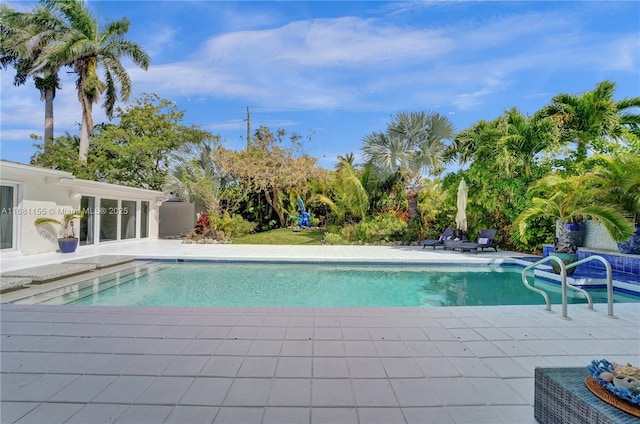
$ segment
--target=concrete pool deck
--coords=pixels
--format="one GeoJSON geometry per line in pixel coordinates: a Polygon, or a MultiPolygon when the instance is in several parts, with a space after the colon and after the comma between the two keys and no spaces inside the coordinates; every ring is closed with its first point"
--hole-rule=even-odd
{"type": "MultiPolygon", "coordinates": [[[[583,305],[568,305],[570,320],[560,319],[560,305],[554,305],[552,314],[537,306],[418,308],[174,308],[0,305],[1,423],[9,423],[273,423],[533,423],[534,367],[585,367],[594,359],[605,358],[617,362],[640,364],[640,304],[615,304],[616,320],[606,317],[606,305],[596,305],[597,312],[588,311],[583,305]]],[[[142,257],[241,260],[274,260],[378,262],[488,263],[519,255],[512,252],[465,253],[426,249],[416,246],[270,246],[248,245],[182,245],[179,241],[162,240],[132,242],[81,248],[74,254],[49,254],[18,257],[2,256],[1,267],[4,272],[103,255],[132,255],[142,257]]]]}

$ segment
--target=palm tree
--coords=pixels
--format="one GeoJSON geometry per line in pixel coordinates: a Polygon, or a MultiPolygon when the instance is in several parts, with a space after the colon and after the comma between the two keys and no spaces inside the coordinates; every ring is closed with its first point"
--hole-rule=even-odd
{"type": "Polygon", "coordinates": [[[337,157],[338,162],[335,166],[335,170],[339,170],[346,164],[353,167],[354,165],[355,160],[355,156],[353,152],[350,152],[343,156],[339,154],[337,157]]]}
{"type": "Polygon", "coordinates": [[[79,152],[79,160],[86,163],[89,146],[89,137],[93,128],[92,105],[97,102],[101,94],[104,93],[104,101],[102,105],[108,118],[112,118],[115,104],[118,99],[127,101],[131,91],[131,81],[120,60],[124,57],[132,59],[133,63],[146,70],[150,60],[148,55],[136,44],[124,38],[131,22],[125,18],[109,22],[100,31],[99,24],[80,0],[41,0],[45,6],[50,7],[64,16],[72,30],[58,43],[48,45],[44,50],[37,66],[43,67],[50,63],[62,63],[71,65],[77,76],[76,85],[82,110],[81,142],[79,152]],[[104,82],[98,76],[98,67],[104,68],[104,82]]]}
{"type": "Polygon", "coordinates": [[[499,129],[500,135],[495,146],[495,151],[493,155],[497,166],[504,171],[507,176],[522,170],[525,176],[529,177],[537,155],[555,145],[558,139],[557,127],[552,119],[541,114],[537,113],[530,117],[522,115],[516,108],[511,108],[500,120],[499,129]]]}
{"type": "Polygon", "coordinates": [[[632,218],[635,223],[640,215],[640,155],[635,154],[613,156],[605,155],[597,155],[590,159],[596,164],[592,171],[594,178],[593,182],[598,189],[596,194],[598,198],[620,208],[627,216],[632,218]]]}
{"type": "Polygon", "coordinates": [[[445,151],[444,158],[445,163],[452,163],[457,160],[461,164],[466,164],[478,160],[487,159],[487,156],[479,153],[483,153],[482,149],[486,146],[494,144],[500,135],[498,130],[496,121],[490,121],[480,120],[469,128],[458,132],[452,142],[445,151]]]}
{"type": "Polygon", "coordinates": [[[329,207],[336,219],[336,223],[341,223],[352,217],[358,220],[363,219],[369,209],[369,196],[361,181],[356,171],[345,157],[339,163],[327,190],[332,194],[317,193],[314,196],[319,202],[329,207]]]}
{"type": "Polygon", "coordinates": [[[214,150],[222,146],[218,137],[208,142],[196,145],[185,145],[174,157],[175,166],[172,172],[166,175],[163,187],[164,192],[172,193],[183,200],[192,201],[199,201],[203,203],[209,212],[219,214],[221,210],[220,201],[220,194],[230,177],[222,174],[216,165],[212,154],[214,150]]]}
{"type": "Polygon", "coordinates": [[[388,176],[398,172],[403,173],[407,198],[409,203],[408,212],[409,218],[413,217],[417,211],[417,198],[420,188],[422,172],[426,171],[432,175],[438,175],[444,168],[443,156],[446,148],[442,140],[452,140],[454,131],[453,125],[448,118],[434,112],[413,112],[398,114],[393,121],[389,123],[385,133],[374,132],[364,138],[362,150],[366,161],[370,162],[382,176],[388,176]]]}
{"type": "Polygon", "coordinates": [[[600,148],[602,144],[607,142],[608,137],[616,138],[622,135],[621,129],[625,127],[637,134],[640,117],[632,112],[633,108],[640,106],[640,98],[625,99],[617,103],[613,98],[615,83],[608,81],[603,81],[596,86],[594,90],[578,95],[560,94],[552,98],[552,104],[544,108],[541,113],[556,119],[561,129],[561,139],[566,143],[575,142],[577,146],[575,157],[576,161],[581,162],[585,160],[590,146],[600,148]]]}
{"type": "MultiPolygon", "coordinates": [[[[626,98],[616,103],[617,108],[620,121],[621,127],[627,130],[636,137],[640,138],[640,114],[632,112],[640,107],[640,97],[636,97],[634,98],[626,98]]],[[[624,131],[616,131],[614,135],[616,137],[624,137],[624,131]]]]}
{"type": "Polygon", "coordinates": [[[56,95],[56,89],[61,88],[58,73],[64,63],[49,61],[38,69],[34,69],[34,65],[39,59],[43,51],[47,46],[60,40],[70,29],[62,19],[54,13],[50,7],[37,7],[30,13],[17,11],[5,4],[0,4],[0,66],[5,69],[12,64],[16,71],[14,85],[18,86],[25,84],[28,78],[32,76],[36,88],[41,92],[41,100],[45,101],[44,148],[45,154],[49,152],[54,135],[53,101],[56,95]]]}
{"type": "Polygon", "coordinates": [[[594,185],[594,176],[591,172],[576,176],[564,176],[557,174],[551,174],[540,180],[530,188],[540,195],[540,197],[534,197],[530,206],[519,215],[514,222],[522,238],[526,241],[526,230],[534,218],[552,218],[557,220],[559,231],[555,251],[561,253],[574,253],[575,249],[565,227],[565,223],[580,220],[593,219],[599,221],[615,241],[624,241],[633,233],[634,229],[632,225],[625,217],[621,210],[603,200],[598,201],[596,196],[600,188],[594,185]]]}
{"type": "Polygon", "coordinates": [[[540,113],[529,116],[522,115],[516,108],[512,108],[493,121],[480,121],[468,129],[459,132],[445,154],[447,161],[452,162],[455,158],[462,164],[470,162],[488,162],[488,168],[498,171],[504,177],[511,177],[520,172],[529,178],[538,154],[553,147],[558,144],[558,130],[555,120],[540,113]]]}

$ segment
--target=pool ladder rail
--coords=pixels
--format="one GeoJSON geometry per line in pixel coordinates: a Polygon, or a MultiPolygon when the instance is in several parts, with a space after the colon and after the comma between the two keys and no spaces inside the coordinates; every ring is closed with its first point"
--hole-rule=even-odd
{"type": "Polygon", "coordinates": [[[551,311],[551,302],[547,293],[540,289],[530,285],[527,279],[527,272],[539,265],[552,261],[556,262],[560,268],[560,272],[562,295],[562,319],[569,319],[567,312],[567,286],[581,293],[587,298],[588,304],[588,309],[594,310],[592,297],[586,290],[572,285],[567,282],[567,269],[573,268],[581,264],[595,260],[602,262],[606,269],[608,309],[607,317],[611,318],[615,318],[613,310],[613,294],[612,271],[610,263],[600,255],[593,255],[567,265],[561,260],[554,256],[548,256],[526,267],[522,272],[522,277],[524,285],[529,289],[540,294],[545,298],[547,311],[551,311]]]}

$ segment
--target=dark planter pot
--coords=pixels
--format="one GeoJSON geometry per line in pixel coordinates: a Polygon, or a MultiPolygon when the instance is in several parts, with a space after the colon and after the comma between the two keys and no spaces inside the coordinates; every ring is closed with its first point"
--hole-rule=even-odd
{"type": "Polygon", "coordinates": [[[640,255],[640,224],[636,224],[636,229],[635,234],[631,236],[628,242],[618,243],[618,247],[620,252],[626,254],[633,254],[640,255]]]}
{"type": "Polygon", "coordinates": [[[585,227],[584,223],[579,223],[571,222],[569,223],[565,223],[565,227],[568,231],[568,236],[571,242],[577,247],[583,247],[585,238],[585,227]]]}
{"type": "Polygon", "coordinates": [[[74,252],[77,248],[78,244],[78,239],[76,238],[67,238],[63,239],[58,239],[59,249],[61,253],[70,253],[74,252]]]}
{"type": "MultiPolygon", "coordinates": [[[[561,253],[553,252],[548,254],[551,256],[554,256],[560,259],[565,265],[565,266],[577,261],[578,261],[578,253],[561,253]]],[[[553,269],[556,274],[560,274],[561,272],[560,266],[554,261],[550,261],[551,265],[553,269]]],[[[568,275],[572,275],[575,271],[576,267],[570,268],[566,270],[568,275]]]]}

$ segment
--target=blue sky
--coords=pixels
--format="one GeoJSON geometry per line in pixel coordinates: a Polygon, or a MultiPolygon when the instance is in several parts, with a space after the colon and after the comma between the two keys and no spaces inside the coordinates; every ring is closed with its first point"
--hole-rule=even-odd
{"type": "MultiPolygon", "coordinates": [[[[102,1],[90,1],[86,4],[102,21],[127,16],[132,23],[127,37],[141,45],[151,56],[149,71],[128,67],[133,81],[133,98],[145,91],[173,101],[185,112],[184,123],[197,125],[223,137],[226,146],[237,150],[246,144],[246,108],[250,107],[252,129],[264,125],[312,136],[305,149],[325,167],[332,168],[337,156],[353,152],[359,157],[363,137],[374,131],[381,131],[396,112],[428,110],[447,115],[459,131],[482,119],[492,120],[513,106],[526,114],[532,114],[560,92],[576,94],[593,89],[598,82],[608,79],[617,83],[616,99],[640,96],[640,1],[478,2],[226,1],[102,1]]],[[[45,107],[31,81],[21,87],[12,86],[13,72],[9,69],[1,72],[1,158],[26,163],[35,151],[28,134],[42,134],[45,107]]],[[[77,134],[81,113],[74,87],[74,77],[62,71],[63,85],[54,103],[56,137],[68,131],[77,134]]],[[[35,3],[7,2],[14,8],[27,10],[35,3]]],[[[97,122],[107,121],[103,112],[96,106],[93,119],[97,122]]]]}

